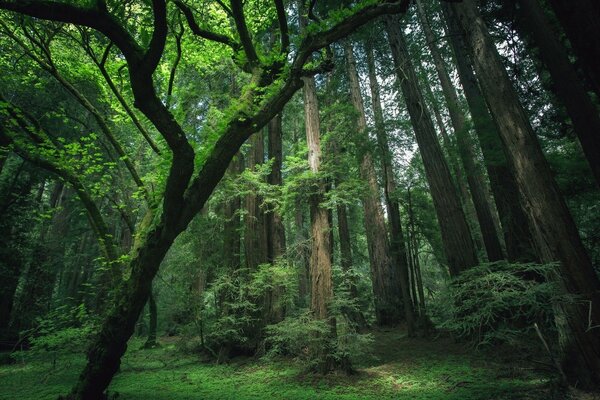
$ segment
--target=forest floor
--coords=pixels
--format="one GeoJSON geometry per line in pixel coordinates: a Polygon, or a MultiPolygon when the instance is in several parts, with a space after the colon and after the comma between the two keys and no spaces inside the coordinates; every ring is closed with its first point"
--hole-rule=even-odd
{"type": "MultiPolygon", "coordinates": [[[[177,351],[172,338],[165,338],[161,347],[149,350],[139,350],[141,341],[130,343],[129,350],[123,360],[121,370],[115,377],[110,387],[110,392],[117,392],[120,400],[246,399],[421,399],[490,400],[513,399],[544,400],[574,398],[553,389],[552,376],[530,363],[519,361],[519,355],[502,351],[481,352],[447,339],[411,339],[395,330],[373,332],[375,338],[372,358],[359,362],[355,375],[335,374],[319,376],[303,372],[302,367],[291,361],[258,361],[250,359],[236,360],[224,365],[201,362],[198,357],[183,355],[177,351]]],[[[55,362],[50,359],[36,359],[0,366],[0,400],[33,400],[54,399],[60,394],[66,393],[75,381],[84,363],[83,355],[57,355],[55,362]]],[[[575,396],[579,399],[594,398],[575,396]]]]}

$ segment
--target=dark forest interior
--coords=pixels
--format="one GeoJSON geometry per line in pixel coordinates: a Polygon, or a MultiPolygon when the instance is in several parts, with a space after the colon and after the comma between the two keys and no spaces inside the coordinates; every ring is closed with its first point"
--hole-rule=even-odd
{"type": "Polygon", "coordinates": [[[531,400],[600,399],[600,2],[591,0],[0,0],[0,400],[201,399],[526,399],[531,400]]]}

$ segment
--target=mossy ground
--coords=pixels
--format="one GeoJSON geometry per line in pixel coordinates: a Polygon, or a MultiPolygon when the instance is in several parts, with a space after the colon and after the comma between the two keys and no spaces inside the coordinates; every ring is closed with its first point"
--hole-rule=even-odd
{"type": "MultiPolygon", "coordinates": [[[[553,377],[536,369],[532,366],[498,354],[477,352],[446,339],[429,340],[421,339],[409,339],[396,331],[377,331],[372,359],[362,360],[357,366],[357,373],[353,375],[332,374],[325,376],[317,376],[303,372],[301,367],[290,361],[265,362],[250,360],[236,360],[223,366],[200,361],[197,357],[183,355],[176,351],[175,345],[164,341],[159,349],[139,350],[141,343],[133,343],[123,360],[120,372],[114,379],[109,392],[118,392],[119,400],[250,399],[450,399],[460,400],[489,399],[561,399],[565,397],[554,394],[549,383],[553,377]]],[[[61,355],[55,363],[41,359],[0,367],[0,400],[35,400],[52,399],[67,392],[75,380],[84,363],[83,355],[61,355]]]]}

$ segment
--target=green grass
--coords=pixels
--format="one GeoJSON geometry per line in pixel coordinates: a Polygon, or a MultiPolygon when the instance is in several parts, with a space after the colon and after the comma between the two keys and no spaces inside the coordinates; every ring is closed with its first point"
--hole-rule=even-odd
{"type": "MultiPolygon", "coordinates": [[[[446,340],[409,339],[395,332],[375,332],[377,346],[373,350],[373,358],[359,362],[356,374],[349,376],[338,374],[317,376],[303,372],[301,367],[289,361],[264,362],[249,360],[238,361],[225,365],[208,364],[200,361],[197,357],[182,355],[176,351],[174,344],[165,344],[158,349],[138,350],[139,343],[133,343],[123,360],[120,373],[113,380],[109,392],[119,392],[118,400],[251,399],[419,399],[425,400],[446,399],[464,400],[487,399],[549,399],[548,377],[527,366],[490,359],[490,355],[477,353],[446,340]]],[[[84,364],[83,355],[61,355],[54,366],[49,361],[38,360],[0,367],[0,400],[34,400],[53,399],[69,390],[84,364]]]]}

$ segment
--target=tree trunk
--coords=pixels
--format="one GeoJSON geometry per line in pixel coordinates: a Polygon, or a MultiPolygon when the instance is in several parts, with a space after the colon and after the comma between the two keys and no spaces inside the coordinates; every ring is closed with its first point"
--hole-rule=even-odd
{"type": "Polygon", "coordinates": [[[463,88],[478,139],[480,144],[491,185],[492,191],[503,231],[508,260],[512,262],[529,262],[537,259],[534,251],[527,217],[524,212],[514,174],[511,170],[504,152],[497,125],[489,113],[487,104],[482,94],[472,68],[464,39],[459,33],[458,21],[449,14],[447,3],[442,3],[444,17],[448,26],[447,35],[454,54],[460,81],[463,88]]]}
{"type": "MultiPolygon", "coordinates": [[[[530,33],[535,44],[539,49],[539,56],[550,72],[554,89],[559,98],[563,103],[572,121],[575,132],[579,139],[581,146],[598,186],[600,186],[600,116],[598,108],[592,102],[574,67],[569,61],[567,51],[554,33],[551,26],[540,5],[538,0],[519,0],[520,8],[524,22],[519,25],[530,33]]],[[[594,70],[598,70],[598,59],[594,70]]],[[[600,23],[595,21],[596,26],[600,27],[600,23]]],[[[595,42],[589,38],[587,42],[595,42]]]]}
{"type": "MultiPolygon", "coordinates": [[[[241,198],[237,195],[227,199],[223,207],[224,218],[223,237],[223,249],[224,263],[228,273],[232,273],[240,268],[241,264],[240,254],[241,240],[239,228],[241,223],[240,211],[241,205],[241,198]]],[[[228,168],[228,174],[233,178],[242,172],[244,161],[241,153],[239,153],[231,162],[228,168]]]]}
{"type": "MultiPolygon", "coordinates": [[[[282,116],[280,113],[268,123],[268,158],[274,161],[267,182],[271,185],[282,186],[282,175],[281,171],[283,158],[282,149],[282,116]]],[[[282,218],[280,214],[277,210],[270,210],[266,213],[267,233],[267,260],[272,264],[285,254],[286,247],[285,229],[282,218]]],[[[281,322],[284,318],[285,314],[285,310],[280,300],[284,293],[282,286],[275,286],[270,290],[266,297],[266,323],[271,324],[281,322]]]]}
{"type": "MultiPolygon", "coordinates": [[[[282,150],[282,115],[278,114],[268,125],[268,133],[269,137],[268,144],[268,157],[273,160],[273,166],[268,178],[268,184],[280,186],[283,184],[281,168],[283,159],[282,150]]],[[[273,262],[285,253],[286,245],[285,231],[281,215],[276,210],[272,210],[267,214],[268,220],[268,244],[269,242],[268,261],[273,262]]]]}
{"type": "Polygon", "coordinates": [[[448,109],[452,125],[457,141],[458,152],[464,168],[482,236],[489,262],[504,259],[502,248],[492,215],[492,211],[486,197],[484,180],[480,168],[477,164],[469,131],[465,123],[465,117],[462,111],[458,97],[436,43],[436,39],[428,21],[422,0],[417,0],[418,12],[437,74],[441,84],[442,90],[448,109]]]}
{"type": "MultiPolygon", "coordinates": [[[[253,189],[253,192],[246,195],[245,204],[246,214],[244,218],[245,229],[244,238],[244,243],[246,267],[251,271],[255,271],[259,265],[267,262],[268,249],[267,242],[267,230],[265,214],[261,207],[262,199],[253,189]]],[[[263,134],[261,130],[250,139],[251,146],[246,159],[247,163],[246,168],[249,170],[254,171],[256,167],[264,162],[264,145],[263,134]]]]}
{"type": "Polygon", "coordinates": [[[371,42],[365,43],[371,98],[375,123],[375,131],[380,152],[384,184],[384,192],[390,230],[390,246],[393,263],[398,269],[405,318],[407,322],[407,329],[409,337],[414,334],[414,317],[413,312],[414,306],[410,299],[410,293],[408,281],[408,269],[407,254],[400,215],[400,208],[396,193],[396,185],[393,168],[392,156],[386,130],[380,95],[380,89],[377,78],[375,61],[371,42]]]}
{"type": "MultiPolygon", "coordinates": [[[[600,58],[600,42],[597,40],[600,35],[600,3],[596,0],[579,0],[575,1],[555,0],[549,0],[548,2],[553,9],[565,32],[575,54],[591,88],[596,94],[600,101],[600,70],[598,67],[598,61],[600,58]]],[[[550,34],[549,30],[546,34],[550,34]]]]}
{"type": "Polygon", "coordinates": [[[586,388],[600,385],[600,335],[592,328],[600,323],[600,283],[582,243],[575,224],[555,182],[540,145],[523,108],[504,68],[494,44],[473,0],[465,0],[460,4],[452,4],[451,8],[455,13],[465,33],[474,62],[475,71],[483,92],[500,132],[507,156],[515,173],[518,185],[526,205],[526,210],[536,232],[534,237],[543,262],[560,261],[560,267],[562,282],[567,293],[578,297],[579,302],[568,306],[565,315],[570,332],[562,332],[563,368],[571,383],[586,388]]]}
{"type": "Polygon", "coordinates": [[[402,293],[400,279],[400,272],[392,264],[386,226],[380,201],[380,195],[372,153],[369,149],[369,140],[364,107],[360,91],[359,80],[351,43],[347,40],[344,44],[350,87],[351,100],[357,113],[357,130],[362,137],[363,143],[359,144],[359,157],[361,178],[366,184],[362,200],[365,213],[364,221],[371,267],[371,273],[376,315],[378,326],[396,325],[402,318],[402,293]]]}
{"type": "Polygon", "coordinates": [[[149,348],[153,348],[157,346],[157,306],[155,298],[155,294],[151,291],[147,302],[148,306],[149,314],[149,327],[147,339],[143,347],[148,349],[149,348]]]}
{"type": "Polygon", "coordinates": [[[386,17],[385,22],[395,67],[412,123],[430,187],[431,193],[439,224],[446,257],[451,275],[456,277],[462,270],[475,266],[478,262],[471,234],[457,193],[452,181],[451,175],[437,138],[432,121],[428,112],[419,86],[417,77],[409,57],[407,48],[398,22],[393,17],[386,17]]]}
{"type": "MultiPolygon", "coordinates": [[[[310,265],[311,291],[311,311],[316,319],[329,319],[328,307],[333,295],[330,248],[330,227],[328,219],[328,211],[320,205],[325,188],[325,182],[318,182],[319,193],[311,196],[310,202],[311,224],[311,242],[310,265]]],[[[311,172],[315,174],[319,173],[321,162],[320,128],[319,113],[314,78],[303,78],[304,84],[304,95],[306,126],[306,132],[308,147],[308,159],[311,172]]]]}

